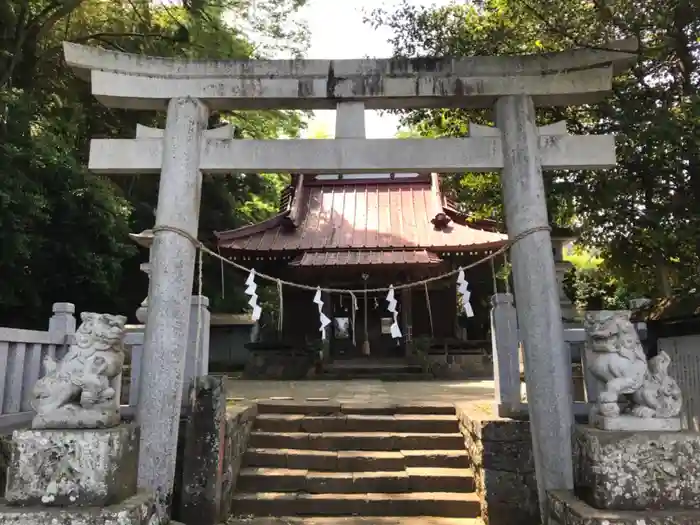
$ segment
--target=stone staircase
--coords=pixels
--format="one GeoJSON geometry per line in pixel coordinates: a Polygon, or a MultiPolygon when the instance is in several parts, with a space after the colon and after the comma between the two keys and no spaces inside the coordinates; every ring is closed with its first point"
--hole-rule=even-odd
{"type": "Polygon", "coordinates": [[[258,404],[258,414],[237,482],[232,511],[235,516],[420,516],[475,518],[479,516],[480,508],[467,458],[454,407],[449,405],[377,406],[362,404],[269,402],[258,404]]]}
{"type": "Polygon", "coordinates": [[[402,381],[420,381],[433,379],[433,375],[425,372],[421,366],[403,359],[390,359],[359,358],[355,359],[337,360],[325,365],[320,379],[327,380],[351,380],[355,379],[366,380],[377,380],[397,382],[402,381]]]}

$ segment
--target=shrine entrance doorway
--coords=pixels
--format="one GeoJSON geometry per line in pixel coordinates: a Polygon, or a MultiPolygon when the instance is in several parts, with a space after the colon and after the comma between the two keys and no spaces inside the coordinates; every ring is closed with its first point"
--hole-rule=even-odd
{"type": "MultiPolygon", "coordinates": [[[[352,304],[351,296],[332,295],[332,326],[330,344],[331,355],[333,359],[382,358],[393,358],[405,356],[405,338],[393,339],[390,331],[393,320],[391,314],[387,311],[386,294],[374,293],[368,293],[357,297],[358,306],[353,319],[352,304]]],[[[397,309],[401,312],[401,300],[397,297],[398,304],[397,309]]]]}

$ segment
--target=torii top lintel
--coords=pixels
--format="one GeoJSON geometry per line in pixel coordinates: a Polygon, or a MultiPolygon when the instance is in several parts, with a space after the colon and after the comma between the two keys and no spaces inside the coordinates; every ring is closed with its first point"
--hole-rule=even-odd
{"type": "Polygon", "coordinates": [[[635,38],[608,43],[604,48],[584,48],[555,53],[518,56],[481,56],[457,58],[375,59],[341,60],[241,60],[193,61],[128,54],[64,42],[65,61],[81,76],[92,83],[92,93],[105,105],[118,108],[156,110],[164,109],[169,99],[188,96],[204,100],[211,109],[336,109],[337,103],[343,101],[363,101],[367,109],[410,109],[432,107],[490,108],[499,96],[529,94],[539,106],[579,105],[598,101],[611,90],[613,76],[630,67],[637,59],[638,42],[635,38]]]}

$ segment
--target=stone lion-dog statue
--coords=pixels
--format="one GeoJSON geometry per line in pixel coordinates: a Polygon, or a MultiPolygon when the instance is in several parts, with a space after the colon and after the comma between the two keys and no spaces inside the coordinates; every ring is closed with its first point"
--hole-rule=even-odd
{"type": "Polygon", "coordinates": [[[81,323],[75,334],[75,341],[61,360],[57,361],[48,355],[44,362],[45,374],[36,384],[33,390],[32,408],[37,412],[31,426],[35,429],[86,428],[107,428],[120,424],[119,400],[113,382],[121,374],[125,358],[123,343],[126,320],[125,316],[82,312],[81,323]]]}
{"type": "Polygon", "coordinates": [[[596,404],[592,408],[591,415],[612,418],[618,417],[623,413],[640,418],[674,418],[680,415],[682,404],[681,391],[675,380],[667,374],[671,359],[665,352],[661,352],[648,362],[637,332],[629,317],[629,312],[597,312],[596,316],[587,313],[585,327],[593,355],[587,369],[602,385],[596,404]]]}

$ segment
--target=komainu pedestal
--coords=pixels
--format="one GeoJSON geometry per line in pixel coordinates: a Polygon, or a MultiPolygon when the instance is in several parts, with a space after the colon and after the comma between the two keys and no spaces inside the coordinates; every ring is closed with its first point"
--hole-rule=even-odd
{"type": "Polygon", "coordinates": [[[123,501],[136,493],[138,460],[139,434],[137,425],[130,424],[102,430],[19,430],[13,434],[14,448],[13,455],[8,473],[6,500],[11,505],[82,506],[106,506],[123,501]]]}
{"type": "Polygon", "coordinates": [[[700,525],[700,433],[681,431],[680,415],[683,398],[678,384],[668,373],[671,358],[663,351],[648,361],[627,312],[588,312],[586,319],[588,371],[600,382],[599,395],[591,411],[589,425],[576,426],[573,433],[574,491],[553,491],[548,494],[548,525],[700,525]]]}
{"type": "Polygon", "coordinates": [[[0,525],[162,525],[168,522],[167,516],[159,516],[154,494],[137,492],[137,481],[140,434],[138,424],[122,424],[119,409],[119,386],[124,358],[123,341],[126,317],[85,312],[81,316],[82,322],[75,335],[75,341],[63,358],[57,361],[49,355],[44,364],[45,374],[34,386],[32,406],[36,412],[31,429],[15,431],[13,435],[14,448],[8,471],[5,504],[0,505],[0,525]]]}
{"type": "Polygon", "coordinates": [[[160,525],[166,523],[156,515],[154,495],[137,492],[137,477],[139,442],[139,430],[137,424],[124,424],[108,429],[17,430],[13,433],[14,449],[8,472],[6,504],[0,505],[0,525],[160,525]]]}
{"type": "Polygon", "coordinates": [[[577,495],[587,503],[597,509],[628,510],[700,509],[700,434],[692,432],[664,431],[645,432],[607,431],[585,426],[577,426],[574,431],[575,481],[577,495]]]}

